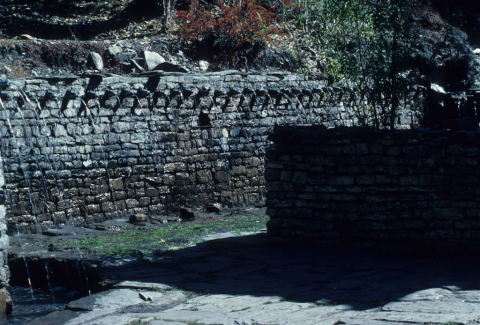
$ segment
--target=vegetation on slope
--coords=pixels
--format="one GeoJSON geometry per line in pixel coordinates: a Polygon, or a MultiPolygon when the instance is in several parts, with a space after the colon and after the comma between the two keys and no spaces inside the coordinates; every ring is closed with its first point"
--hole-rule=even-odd
{"type": "MultiPolygon", "coordinates": [[[[149,49],[174,56],[186,55],[182,64],[190,64],[190,71],[200,59],[210,62],[210,71],[232,69],[248,71],[257,70],[279,70],[322,75],[339,87],[349,86],[357,89],[368,106],[365,113],[375,116],[388,116],[385,120],[376,119],[376,126],[393,127],[398,104],[413,85],[429,86],[433,82],[451,91],[465,90],[473,86],[477,72],[469,42],[476,42],[475,36],[469,36],[457,28],[478,31],[478,8],[468,3],[451,10],[449,2],[438,0],[428,3],[421,0],[151,0],[115,0],[103,1],[75,0],[23,1],[0,0],[0,13],[6,22],[0,30],[9,39],[24,33],[41,38],[70,39],[64,42],[0,40],[0,52],[9,66],[0,71],[11,77],[27,77],[34,68],[48,66],[58,73],[85,71],[88,67],[85,57],[89,50],[105,53],[109,42],[125,42],[138,52],[149,49]]],[[[122,73],[122,67],[106,54],[106,72],[122,73]]]]}

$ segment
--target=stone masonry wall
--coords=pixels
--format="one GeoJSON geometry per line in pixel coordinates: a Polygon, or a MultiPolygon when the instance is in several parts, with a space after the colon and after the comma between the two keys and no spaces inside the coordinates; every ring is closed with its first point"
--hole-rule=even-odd
{"type": "Polygon", "coordinates": [[[267,212],[271,218],[268,224],[269,233],[286,237],[300,238],[325,244],[368,247],[409,252],[425,251],[429,252],[474,254],[480,245],[480,131],[430,131],[426,130],[390,131],[361,128],[277,127],[271,137],[275,144],[268,148],[266,166],[267,212]]]}
{"type": "MultiPolygon", "coordinates": [[[[36,232],[53,226],[78,225],[139,214],[172,214],[181,206],[195,208],[218,202],[227,205],[245,205],[264,204],[264,152],[269,143],[267,137],[275,125],[300,125],[305,124],[352,125],[368,123],[368,116],[362,115],[362,102],[350,91],[325,86],[324,80],[289,74],[251,75],[233,71],[200,75],[165,73],[150,73],[134,77],[92,75],[5,81],[0,93],[0,120],[1,150],[4,158],[7,195],[7,223],[10,232],[36,232]]],[[[412,99],[399,114],[398,123],[405,127],[418,124],[424,107],[418,94],[412,93],[412,99]]]]}
{"type": "Polygon", "coordinates": [[[11,304],[11,299],[6,289],[8,285],[9,279],[9,271],[7,263],[7,250],[9,242],[8,237],[6,232],[7,230],[5,218],[5,205],[4,207],[5,199],[5,181],[3,171],[3,160],[0,153],[0,319],[6,315],[11,312],[12,305],[11,304]]]}

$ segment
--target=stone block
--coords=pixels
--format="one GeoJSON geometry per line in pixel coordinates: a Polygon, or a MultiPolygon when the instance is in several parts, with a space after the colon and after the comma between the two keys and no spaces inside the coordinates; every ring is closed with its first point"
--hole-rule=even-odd
{"type": "Polygon", "coordinates": [[[293,174],[293,183],[306,184],[307,182],[307,174],[304,172],[295,171],[293,174]]]}
{"type": "Polygon", "coordinates": [[[442,239],[457,239],[462,237],[462,231],[458,230],[457,230],[437,229],[439,230],[434,230],[426,231],[425,234],[425,238],[442,239]]]}
{"type": "Polygon", "coordinates": [[[347,185],[353,185],[355,182],[355,177],[353,176],[331,176],[330,175],[329,180],[330,185],[342,185],[340,186],[347,185]]]}
{"type": "Polygon", "coordinates": [[[120,179],[116,179],[112,180],[112,187],[114,191],[122,191],[124,189],[123,182],[122,178],[118,178],[120,179]]]}
{"type": "Polygon", "coordinates": [[[365,155],[369,153],[369,145],[365,143],[357,143],[356,146],[355,150],[356,154],[361,155],[365,155]]]}
{"type": "Polygon", "coordinates": [[[375,184],[376,180],[376,177],[373,175],[357,175],[355,179],[356,179],[356,184],[361,185],[371,185],[375,184]]]}
{"type": "Polygon", "coordinates": [[[130,209],[135,208],[139,206],[139,204],[138,200],[134,199],[128,199],[126,200],[125,201],[128,209],[130,209]]]}
{"type": "Polygon", "coordinates": [[[466,213],[464,209],[458,208],[446,208],[440,209],[436,208],[438,209],[434,209],[435,217],[439,219],[463,219],[466,215],[466,213]]]}

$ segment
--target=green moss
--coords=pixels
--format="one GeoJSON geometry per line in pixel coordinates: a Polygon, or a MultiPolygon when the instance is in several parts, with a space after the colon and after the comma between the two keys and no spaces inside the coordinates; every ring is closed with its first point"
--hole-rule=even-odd
{"type": "Polygon", "coordinates": [[[125,231],[117,234],[91,237],[80,238],[62,243],[60,247],[77,247],[82,251],[87,254],[120,256],[141,259],[162,257],[170,251],[181,249],[197,244],[203,241],[203,237],[211,233],[215,233],[229,231],[239,234],[243,232],[256,232],[265,227],[268,217],[264,216],[238,216],[232,218],[205,223],[186,224],[173,224],[157,228],[149,228],[142,230],[137,230],[125,231]]]}

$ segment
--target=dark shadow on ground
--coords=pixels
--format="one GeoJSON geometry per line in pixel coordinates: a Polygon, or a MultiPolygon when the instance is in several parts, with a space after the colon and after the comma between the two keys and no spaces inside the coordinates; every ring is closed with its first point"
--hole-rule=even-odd
{"type": "Polygon", "coordinates": [[[355,310],[363,310],[380,306],[420,290],[443,287],[452,290],[471,290],[480,288],[480,280],[476,273],[480,266],[480,262],[472,258],[458,257],[412,257],[386,254],[369,251],[325,248],[313,246],[298,246],[286,239],[282,241],[273,241],[266,233],[255,235],[211,240],[196,246],[171,252],[159,261],[147,262],[132,261],[120,266],[104,267],[99,270],[99,276],[109,281],[118,282],[125,280],[166,284],[185,290],[201,294],[217,294],[267,296],[278,295],[289,301],[300,302],[315,302],[321,299],[326,299],[338,304],[348,304],[355,310]]]}

